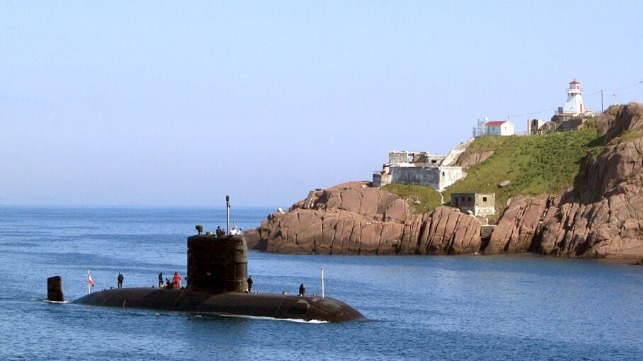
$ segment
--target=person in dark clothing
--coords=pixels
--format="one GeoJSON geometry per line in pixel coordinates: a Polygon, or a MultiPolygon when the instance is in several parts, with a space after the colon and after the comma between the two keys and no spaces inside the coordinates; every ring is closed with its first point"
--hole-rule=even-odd
{"type": "Polygon", "coordinates": [[[248,288],[248,293],[251,293],[251,289],[252,287],[253,281],[251,276],[249,276],[247,280],[248,288]]]}
{"type": "Polygon", "coordinates": [[[117,277],[117,286],[118,288],[122,288],[123,280],[124,279],[123,275],[119,272],[119,273],[117,277]]]}
{"type": "Polygon", "coordinates": [[[305,295],[305,287],[303,283],[302,283],[299,288],[299,296],[302,297],[305,295]]]}
{"type": "Polygon", "coordinates": [[[158,275],[158,287],[161,288],[162,288],[164,283],[163,280],[163,274],[161,271],[158,275]]]}

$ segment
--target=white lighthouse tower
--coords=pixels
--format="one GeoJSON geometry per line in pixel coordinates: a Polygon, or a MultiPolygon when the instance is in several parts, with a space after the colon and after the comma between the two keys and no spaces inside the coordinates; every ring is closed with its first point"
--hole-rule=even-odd
{"type": "Polygon", "coordinates": [[[559,107],[558,112],[559,115],[568,116],[572,116],[572,117],[584,115],[590,115],[591,110],[585,109],[582,97],[582,91],[581,84],[574,79],[573,81],[569,83],[569,87],[567,90],[567,101],[564,107],[559,107]]]}

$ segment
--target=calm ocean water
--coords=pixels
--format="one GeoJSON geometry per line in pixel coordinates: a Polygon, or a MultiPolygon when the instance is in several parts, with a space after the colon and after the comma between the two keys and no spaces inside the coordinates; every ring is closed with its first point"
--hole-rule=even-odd
{"type": "MultiPolygon", "coordinates": [[[[260,292],[296,292],[299,284],[305,282],[309,293],[321,293],[320,268],[324,266],[326,294],[349,303],[368,317],[367,321],[327,324],[226,317],[202,317],[186,314],[46,303],[46,278],[62,275],[66,300],[74,300],[87,292],[86,272],[90,268],[97,289],[115,287],[118,272],[125,274],[124,287],[154,285],[158,272],[186,274],[186,237],[195,233],[194,225],[202,223],[207,231],[225,225],[225,209],[44,208],[0,207],[0,270],[2,277],[0,317],[0,360],[207,360],[230,359],[269,360],[311,359],[316,360],[431,360],[643,360],[643,268],[588,260],[570,260],[533,256],[395,257],[294,256],[250,252],[249,271],[255,281],[253,288],[260,292]]],[[[232,219],[243,229],[257,226],[271,209],[232,208],[232,219]]]]}

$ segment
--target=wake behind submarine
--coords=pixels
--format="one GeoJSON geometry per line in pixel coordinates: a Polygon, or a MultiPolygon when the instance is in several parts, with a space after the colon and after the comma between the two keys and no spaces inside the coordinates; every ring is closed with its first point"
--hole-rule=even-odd
{"type": "MultiPolygon", "coordinates": [[[[197,226],[198,234],[187,238],[187,286],[183,288],[156,288],[152,287],[118,288],[93,292],[71,302],[85,305],[187,312],[202,315],[221,315],[248,316],[311,321],[339,322],[362,319],[363,315],[351,306],[334,298],[321,296],[300,296],[271,293],[249,293],[247,279],[247,245],[244,236],[230,234],[229,219],[230,199],[226,195],[227,221],[227,234],[217,235],[210,232],[203,234],[201,226],[197,226]]],[[[59,276],[48,278],[48,300],[53,301],[63,301],[62,281],[59,276]]]]}

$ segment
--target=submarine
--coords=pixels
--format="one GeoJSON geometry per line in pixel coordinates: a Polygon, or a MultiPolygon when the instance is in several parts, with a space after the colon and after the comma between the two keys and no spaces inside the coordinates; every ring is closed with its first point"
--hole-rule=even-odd
{"type": "MultiPolygon", "coordinates": [[[[241,233],[231,234],[229,225],[230,203],[226,195],[227,227],[225,232],[217,234],[211,232],[203,233],[203,227],[199,225],[195,227],[198,233],[187,238],[187,286],[183,288],[166,288],[144,287],[107,289],[90,293],[71,302],[80,305],[146,309],[161,311],[176,311],[202,315],[260,317],[265,318],[331,322],[342,322],[365,318],[359,311],[347,304],[334,298],[316,295],[312,296],[249,292],[247,267],[248,259],[248,252],[246,240],[241,233]]],[[[48,278],[48,301],[64,301],[62,290],[62,279],[58,276],[48,278]]]]}

